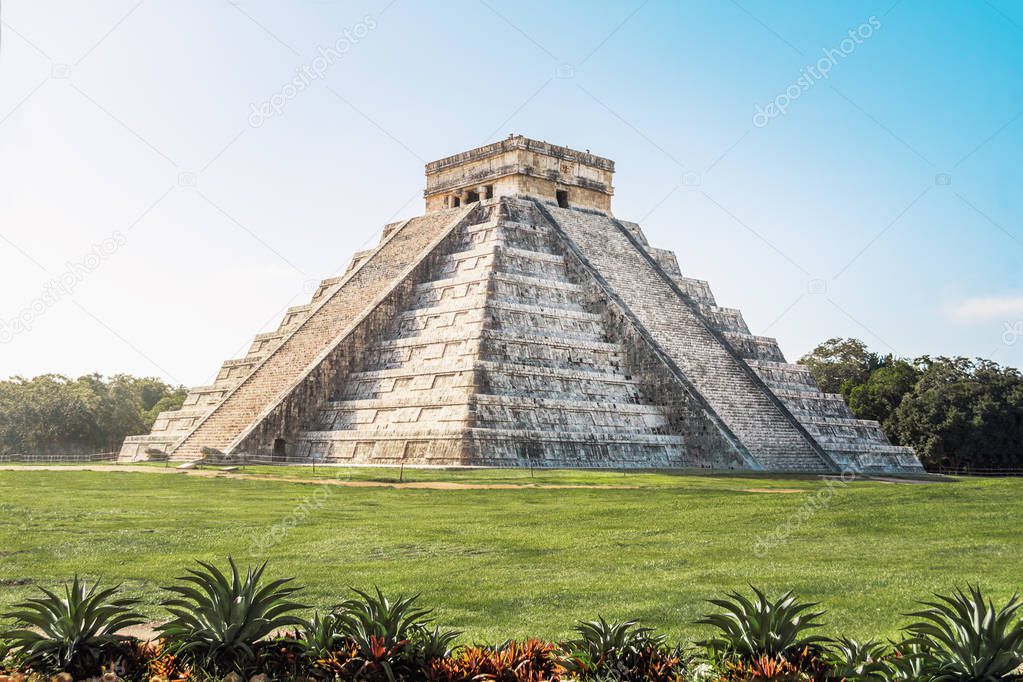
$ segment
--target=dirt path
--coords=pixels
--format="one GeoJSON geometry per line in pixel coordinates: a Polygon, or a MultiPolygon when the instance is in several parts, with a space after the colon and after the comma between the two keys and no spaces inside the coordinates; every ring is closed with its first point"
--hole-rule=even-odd
{"type": "MultiPolygon", "coordinates": [[[[444,490],[514,490],[525,489],[634,490],[644,487],[637,485],[508,483],[462,483],[450,481],[432,481],[408,482],[348,480],[340,477],[347,471],[343,468],[337,468],[337,478],[310,478],[275,475],[252,474],[236,471],[224,471],[213,469],[180,469],[173,467],[156,467],[133,465],[96,464],[74,465],[19,465],[0,465],[0,471],[80,471],[120,473],[138,473],[193,476],[207,478],[229,478],[243,480],[267,481],[360,488],[378,488],[444,490]]],[[[754,487],[750,488],[729,488],[734,492],[765,494],[800,494],[812,489],[754,487]]],[[[864,480],[893,484],[928,484],[936,481],[898,478],[871,477],[864,480]]]]}
{"type": "MultiPolygon", "coordinates": [[[[613,490],[636,489],[640,487],[630,485],[570,484],[496,483],[490,484],[463,483],[443,481],[410,482],[364,481],[347,480],[338,478],[304,478],[273,475],[248,474],[239,472],[230,472],[208,469],[182,469],[125,465],[2,465],[0,471],[81,471],[123,473],[174,474],[211,478],[228,478],[245,480],[268,481],[364,488],[430,489],[435,490],[505,490],[528,489],[601,489],[613,490]]],[[[339,469],[339,476],[343,474],[344,469],[339,469]]]]}

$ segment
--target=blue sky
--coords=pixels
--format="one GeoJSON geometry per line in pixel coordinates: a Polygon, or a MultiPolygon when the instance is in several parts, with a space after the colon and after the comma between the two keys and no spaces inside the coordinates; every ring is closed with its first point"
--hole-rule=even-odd
{"type": "Polygon", "coordinates": [[[316,281],[335,273],[389,221],[421,213],[424,162],[516,133],[595,152],[617,161],[615,214],[641,223],[653,244],[677,251],[684,273],[710,281],[720,304],[742,309],[753,332],[777,337],[792,361],[829,336],[857,336],[884,353],[977,355],[1023,366],[1023,170],[1023,5],[1003,0],[964,2],[795,3],[748,0],[599,2],[236,0],[4,0],[0,12],[0,375],[127,371],[191,385],[209,382],[223,358],[242,355],[254,333],[275,327],[285,307],[306,302],[316,281]],[[279,105],[271,117],[251,114],[267,101],[279,105]],[[316,58],[333,47],[330,64],[316,58]],[[286,89],[298,77],[309,87],[286,89]]]}

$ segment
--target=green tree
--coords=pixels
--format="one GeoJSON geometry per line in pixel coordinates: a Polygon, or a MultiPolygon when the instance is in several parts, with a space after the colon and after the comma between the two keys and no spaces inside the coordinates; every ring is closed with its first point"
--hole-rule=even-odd
{"type": "Polygon", "coordinates": [[[869,350],[864,342],[858,339],[831,338],[817,346],[814,350],[800,358],[799,363],[808,367],[822,391],[830,393],[841,393],[847,397],[853,388],[866,382],[872,371],[883,364],[883,359],[869,350]]]}
{"type": "Polygon", "coordinates": [[[866,382],[851,388],[848,398],[849,407],[857,418],[876,420],[885,425],[904,397],[912,391],[920,375],[920,371],[911,363],[902,359],[893,359],[871,372],[866,382]]]}
{"type": "Polygon", "coordinates": [[[899,441],[914,448],[927,468],[949,467],[958,469],[1023,468],[1023,377],[1017,369],[1000,366],[992,361],[925,356],[915,362],[922,373],[912,392],[906,395],[893,413],[888,423],[889,429],[899,441]]]}
{"type": "Polygon", "coordinates": [[[158,379],[119,375],[106,379],[99,374],[86,375],[73,380],[61,375],[50,374],[28,379],[16,377],[0,382],[0,454],[57,454],[108,451],[116,449],[125,436],[149,431],[158,410],[177,409],[183,402],[186,392],[183,388],[170,386],[158,379]]]}

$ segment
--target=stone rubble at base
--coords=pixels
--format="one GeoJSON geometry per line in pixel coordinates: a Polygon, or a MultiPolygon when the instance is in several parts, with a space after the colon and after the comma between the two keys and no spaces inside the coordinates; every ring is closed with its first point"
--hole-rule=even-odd
{"type": "Polygon", "coordinates": [[[674,253],[649,246],[638,224],[618,221],[610,213],[613,161],[518,136],[428,164],[425,215],[388,226],[378,247],[356,254],[345,275],[322,281],[309,304],[289,309],[276,332],[257,335],[246,357],[225,362],[212,385],[192,388],[181,409],[160,414],[149,435],[129,437],[122,447],[121,461],[145,460],[147,451],[165,451],[174,460],[196,460],[208,449],[290,463],[400,464],[642,468],[693,467],[779,471],[924,473],[912,449],[891,445],[876,422],[855,419],[840,396],[821,392],[805,366],[787,363],[774,338],[752,336],[739,310],[718,306],[706,282],[684,277],[674,253]]]}

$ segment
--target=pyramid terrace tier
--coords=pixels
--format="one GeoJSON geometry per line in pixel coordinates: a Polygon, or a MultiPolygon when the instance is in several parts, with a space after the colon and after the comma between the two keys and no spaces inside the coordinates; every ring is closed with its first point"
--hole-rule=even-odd
{"type": "Polygon", "coordinates": [[[397,316],[397,329],[394,334],[394,338],[427,338],[434,333],[476,326],[496,330],[519,331],[530,334],[598,342],[604,334],[600,315],[575,310],[555,309],[534,304],[511,302],[506,299],[485,301],[480,297],[450,300],[441,305],[404,311],[397,316]]]}
{"type": "Polygon", "coordinates": [[[686,454],[684,437],[670,435],[596,434],[569,432],[491,429],[479,428],[423,431],[415,428],[394,428],[369,440],[348,432],[306,432],[300,435],[294,460],[346,464],[401,464],[447,466],[624,468],[659,468],[698,467],[704,465],[686,454]]]}
{"type": "Polygon", "coordinates": [[[470,390],[444,389],[398,395],[377,399],[340,401],[331,403],[321,411],[318,427],[324,431],[358,431],[366,435],[375,434],[398,425],[416,425],[424,429],[462,424],[497,429],[521,430],[526,429],[589,433],[659,433],[667,426],[664,412],[659,407],[628,402],[615,403],[590,400],[546,399],[503,395],[471,394],[470,390]]]}
{"type": "Polygon", "coordinates": [[[580,302],[586,292],[580,285],[538,277],[494,272],[482,273],[464,274],[458,277],[436,280],[418,284],[414,291],[413,307],[426,307],[464,299],[489,293],[494,300],[527,303],[567,310],[585,311],[580,302]]]}
{"type": "Polygon", "coordinates": [[[469,390],[475,388],[484,394],[547,398],[564,398],[580,400],[611,400],[615,402],[639,402],[640,390],[637,382],[620,372],[608,368],[590,371],[495,361],[478,360],[473,356],[466,356],[460,361],[453,361],[445,366],[429,370],[412,367],[352,373],[341,392],[341,400],[354,400],[380,398],[408,391],[412,393],[454,388],[469,390]]]}

